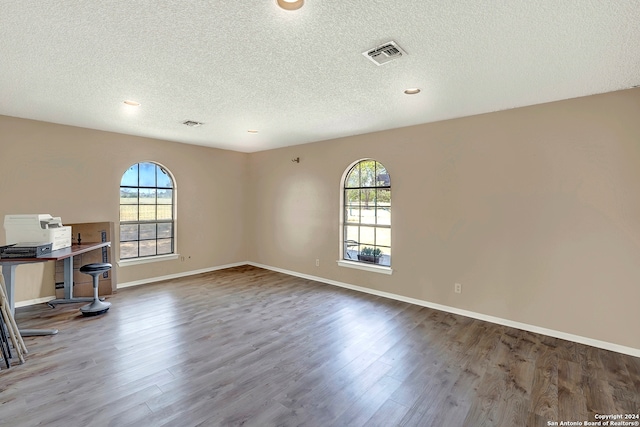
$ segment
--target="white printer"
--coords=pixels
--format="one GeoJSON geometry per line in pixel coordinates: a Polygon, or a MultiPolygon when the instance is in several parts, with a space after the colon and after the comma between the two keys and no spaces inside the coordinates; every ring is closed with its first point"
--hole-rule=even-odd
{"type": "Polygon", "coordinates": [[[22,214],[20,215],[6,215],[4,221],[4,226],[6,234],[6,244],[13,244],[23,242],[52,243],[51,251],[71,246],[71,226],[63,226],[60,217],[53,217],[48,214],[22,214]]]}

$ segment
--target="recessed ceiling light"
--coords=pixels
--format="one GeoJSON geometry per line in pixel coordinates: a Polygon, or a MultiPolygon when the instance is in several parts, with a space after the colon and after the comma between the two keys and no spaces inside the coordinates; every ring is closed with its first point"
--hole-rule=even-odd
{"type": "Polygon", "coordinates": [[[420,93],[422,91],[418,88],[409,88],[404,91],[405,94],[411,95],[420,93]]]}
{"type": "Polygon", "coordinates": [[[135,101],[129,100],[125,100],[124,102],[126,105],[133,106],[137,107],[141,105],[140,103],[135,101]]]}
{"type": "Polygon", "coordinates": [[[246,132],[254,134],[258,133],[258,130],[255,130],[251,129],[253,130],[249,130],[246,132]]]}
{"type": "Polygon", "coordinates": [[[278,6],[285,10],[289,10],[290,11],[299,9],[303,6],[304,2],[304,0],[276,0],[278,6]]]}

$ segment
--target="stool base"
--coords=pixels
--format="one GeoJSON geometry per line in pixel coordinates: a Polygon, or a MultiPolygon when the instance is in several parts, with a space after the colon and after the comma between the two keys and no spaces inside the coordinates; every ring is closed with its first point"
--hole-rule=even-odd
{"type": "Polygon", "coordinates": [[[94,300],[91,304],[88,304],[80,308],[80,310],[84,316],[94,316],[106,313],[109,309],[112,303],[98,300],[94,300]]]}

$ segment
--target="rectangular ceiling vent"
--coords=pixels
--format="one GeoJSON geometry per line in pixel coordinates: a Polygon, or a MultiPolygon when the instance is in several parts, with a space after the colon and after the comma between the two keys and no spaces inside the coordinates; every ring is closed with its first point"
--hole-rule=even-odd
{"type": "Polygon", "coordinates": [[[182,123],[190,127],[198,127],[204,124],[201,122],[194,121],[190,120],[187,120],[182,123]]]}
{"type": "Polygon", "coordinates": [[[394,41],[390,41],[377,47],[364,52],[362,54],[373,62],[379,66],[385,64],[401,57],[407,53],[394,41]]]}

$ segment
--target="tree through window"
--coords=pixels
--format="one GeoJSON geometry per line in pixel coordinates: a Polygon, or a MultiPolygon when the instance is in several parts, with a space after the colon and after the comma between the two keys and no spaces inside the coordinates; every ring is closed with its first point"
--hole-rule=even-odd
{"type": "Polygon", "coordinates": [[[388,171],[381,163],[368,158],[353,165],[346,175],[343,187],[344,193],[343,198],[344,202],[343,260],[391,266],[391,184],[388,171]]]}
{"type": "Polygon", "coordinates": [[[174,209],[175,191],[173,179],[167,170],[157,163],[143,162],[132,165],[122,176],[120,187],[120,259],[140,258],[174,253],[174,209]]]}

